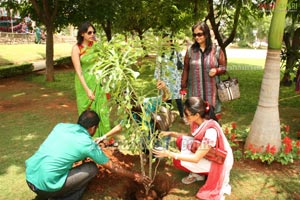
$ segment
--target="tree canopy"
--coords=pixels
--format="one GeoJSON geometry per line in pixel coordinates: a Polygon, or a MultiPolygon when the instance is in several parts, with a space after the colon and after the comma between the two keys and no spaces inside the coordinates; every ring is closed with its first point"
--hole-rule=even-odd
{"type": "Polygon", "coordinates": [[[267,24],[266,20],[257,20],[264,17],[260,7],[264,1],[258,1],[255,3],[248,1],[237,1],[233,0],[219,1],[208,0],[204,1],[194,0],[143,0],[139,1],[131,0],[113,0],[109,1],[101,0],[97,1],[87,0],[79,0],[74,2],[62,0],[32,0],[28,1],[22,0],[20,6],[23,13],[32,13],[32,18],[39,24],[44,24],[47,31],[47,35],[46,46],[47,44],[46,57],[47,70],[46,79],[49,81],[54,80],[53,69],[53,33],[61,31],[65,27],[69,25],[77,26],[85,21],[90,21],[94,23],[96,27],[101,27],[106,38],[109,42],[115,34],[122,34],[126,36],[138,36],[143,43],[144,34],[150,31],[157,36],[164,32],[171,33],[173,37],[179,34],[190,37],[191,33],[191,26],[197,21],[206,21],[210,24],[215,36],[216,40],[226,54],[226,47],[233,42],[236,36],[243,40],[249,40],[253,39],[252,29],[259,29],[257,36],[262,37],[261,34],[266,34],[267,24]],[[261,21],[261,23],[255,23],[255,21],[261,21]]]}

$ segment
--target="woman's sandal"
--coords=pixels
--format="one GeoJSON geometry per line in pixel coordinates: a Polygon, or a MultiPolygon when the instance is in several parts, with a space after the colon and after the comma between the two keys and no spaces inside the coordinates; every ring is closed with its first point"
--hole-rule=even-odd
{"type": "Polygon", "coordinates": [[[186,184],[190,184],[196,181],[201,181],[205,179],[205,176],[202,176],[194,173],[190,173],[186,178],[185,176],[182,180],[182,183],[186,184]]]}

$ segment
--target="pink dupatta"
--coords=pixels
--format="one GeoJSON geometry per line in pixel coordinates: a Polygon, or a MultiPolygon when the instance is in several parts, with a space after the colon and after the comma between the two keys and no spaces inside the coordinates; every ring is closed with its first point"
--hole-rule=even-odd
{"type": "MultiPolygon", "coordinates": [[[[208,174],[208,177],[204,185],[201,187],[196,195],[196,197],[200,199],[219,200],[221,197],[221,189],[222,189],[225,172],[225,168],[224,164],[222,165],[213,162],[212,161],[210,170],[208,174]]],[[[202,141],[207,129],[212,128],[214,128],[218,133],[218,137],[217,139],[219,143],[219,148],[225,150],[224,140],[226,140],[225,136],[223,133],[221,128],[217,122],[213,120],[208,120],[204,122],[201,126],[202,126],[198,131],[194,123],[191,125],[191,129],[194,136],[194,139],[197,140],[202,141]],[[193,132],[196,131],[198,132],[193,132]]]]}

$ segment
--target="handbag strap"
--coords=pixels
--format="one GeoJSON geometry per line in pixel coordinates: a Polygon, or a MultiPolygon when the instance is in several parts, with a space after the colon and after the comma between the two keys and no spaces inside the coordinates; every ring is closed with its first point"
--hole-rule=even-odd
{"type": "Polygon", "coordinates": [[[217,136],[215,148],[218,149],[219,147],[219,132],[215,129],[217,133],[217,136]]]}
{"type": "MultiPolygon", "coordinates": [[[[231,78],[229,72],[228,73],[227,69],[223,75],[227,75],[227,79],[224,80],[231,80],[231,78]]],[[[222,81],[221,78],[220,79],[220,81],[222,81]]],[[[220,77],[222,76],[218,76],[220,77]]]]}

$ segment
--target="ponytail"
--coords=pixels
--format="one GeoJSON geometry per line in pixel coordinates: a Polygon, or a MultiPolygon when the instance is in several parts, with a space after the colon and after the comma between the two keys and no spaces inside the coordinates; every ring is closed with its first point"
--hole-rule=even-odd
{"type": "Polygon", "coordinates": [[[208,119],[212,119],[218,122],[218,120],[216,116],[214,111],[214,107],[210,105],[208,101],[206,101],[204,102],[205,106],[205,118],[208,119]]]}

